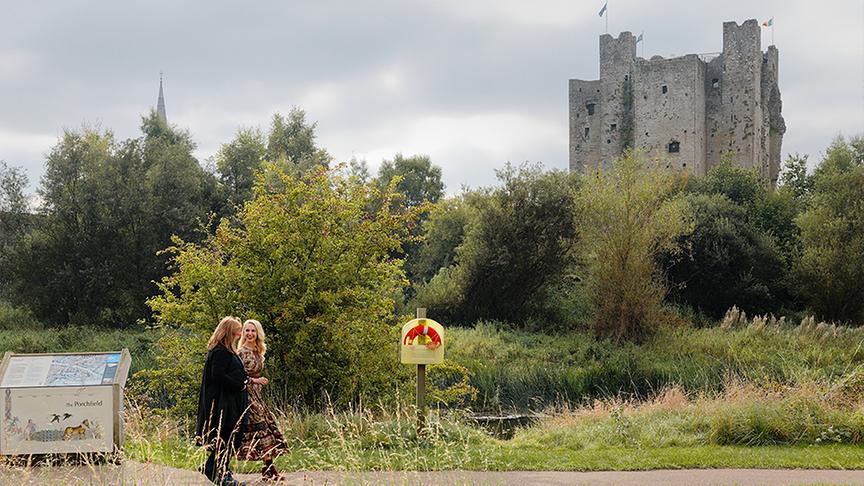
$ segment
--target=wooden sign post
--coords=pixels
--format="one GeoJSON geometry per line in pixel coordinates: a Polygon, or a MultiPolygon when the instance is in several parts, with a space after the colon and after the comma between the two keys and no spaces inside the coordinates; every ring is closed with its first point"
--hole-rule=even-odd
{"type": "Polygon", "coordinates": [[[442,325],[426,317],[426,308],[418,308],[416,312],[416,318],[403,325],[401,336],[400,349],[401,362],[407,364],[417,364],[416,396],[417,418],[417,430],[418,436],[423,435],[425,428],[426,404],[426,364],[443,363],[444,329],[442,325]]]}
{"type": "MultiPolygon", "coordinates": [[[[417,364],[416,383],[416,396],[417,420],[417,432],[418,436],[422,436],[425,429],[425,417],[426,413],[425,392],[426,364],[417,364]]],[[[416,312],[416,319],[425,319],[426,315],[426,308],[418,308],[416,312]]]]}

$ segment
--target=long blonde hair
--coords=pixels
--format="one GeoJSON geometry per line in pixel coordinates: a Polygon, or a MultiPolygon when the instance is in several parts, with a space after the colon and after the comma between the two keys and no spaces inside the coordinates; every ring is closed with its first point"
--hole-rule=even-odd
{"type": "Polygon", "coordinates": [[[210,338],[208,342],[208,351],[212,350],[219,345],[223,345],[232,352],[236,354],[237,350],[234,335],[237,328],[243,328],[238,318],[231,316],[227,316],[220,321],[210,338]]]}
{"type": "MultiPolygon", "coordinates": [[[[258,353],[259,355],[263,356],[266,354],[267,346],[265,342],[265,334],[262,325],[258,320],[250,319],[243,322],[243,329],[245,329],[246,325],[252,323],[256,329],[256,339],[252,346],[258,353]]],[[[239,347],[243,347],[247,342],[244,334],[240,337],[239,347]]]]}

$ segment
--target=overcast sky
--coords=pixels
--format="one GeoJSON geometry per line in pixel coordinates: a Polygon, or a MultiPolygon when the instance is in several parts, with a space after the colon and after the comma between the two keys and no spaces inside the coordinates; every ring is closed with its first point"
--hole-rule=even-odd
{"type": "MultiPolygon", "coordinates": [[[[34,188],[44,171],[44,157],[63,129],[95,124],[112,130],[119,139],[139,136],[140,116],[156,104],[160,71],[164,71],[168,122],[191,131],[203,163],[242,126],[266,127],[273,113],[299,106],[318,124],[318,142],[339,160],[364,158],[373,170],[397,152],[428,154],[443,170],[448,192],[494,183],[494,170],[507,162],[538,161],[551,168],[566,169],[568,140],[567,80],[598,78],[598,37],[606,27],[598,16],[603,0],[568,0],[292,1],[77,1],[36,2],[0,0],[0,160],[25,168],[34,188]]],[[[783,155],[798,152],[817,157],[837,134],[864,134],[864,1],[778,1],[726,0],[721,2],[609,0],[609,32],[644,32],[644,56],[715,52],[722,50],[722,21],[774,18],[784,116],[788,128],[783,143],[783,155]]],[[[763,51],[770,42],[770,29],[763,29],[763,51]]]]}

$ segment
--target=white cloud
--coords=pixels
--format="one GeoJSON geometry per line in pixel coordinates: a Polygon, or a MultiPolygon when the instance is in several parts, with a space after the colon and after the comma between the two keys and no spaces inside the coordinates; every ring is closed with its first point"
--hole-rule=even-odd
{"type": "Polygon", "coordinates": [[[41,162],[43,158],[43,154],[47,153],[57,140],[57,135],[16,131],[0,128],[0,159],[4,160],[11,166],[23,166],[26,170],[31,179],[32,185],[34,175],[41,175],[41,162]]]}
{"type": "Polygon", "coordinates": [[[32,72],[36,63],[33,55],[20,51],[10,51],[0,51],[0,81],[10,81],[19,79],[23,79],[32,72]]]}
{"type": "Polygon", "coordinates": [[[538,156],[549,153],[548,146],[560,146],[561,152],[566,152],[567,127],[546,116],[509,111],[492,111],[466,114],[448,114],[434,113],[411,117],[390,119],[372,126],[334,131],[322,130],[321,141],[338,160],[347,160],[353,157],[366,160],[374,171],[384,159],[391,159],[397,152],[407,155],[422,154],[429,155],[433,163],[442,167],[449,193],[458,190],[461,184],[470,183],[474,185],[491,183],[494,178],[494,170],[509,161],[536,160],[538,156]]]}
{"type": "Polygon", "coordinates": [[[472,1],[448,0],[436,2],[436,7],[441,8],[449,15],[467,21],[484,23],[492,21],[533,26],[562,27],[573,26],[581,22],[596,18],[599,11],[603,4],[601,0],[593,2],[566,0],[548,0],[533,2],[527,2],[523,0],[504,0],[472,1]]]}

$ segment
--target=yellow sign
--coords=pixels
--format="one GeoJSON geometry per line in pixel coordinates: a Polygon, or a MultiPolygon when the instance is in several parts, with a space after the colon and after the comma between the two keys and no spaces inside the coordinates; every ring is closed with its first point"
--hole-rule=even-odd
{"type": "Polygon", "coordinates": [[[444,354],[444,329],[442,325],[433,320],[425,318],[416,318],[403,325],[400,344],[401,352],[400,351],[401,362],[405,364],[435,364],[443,362],[444,354]]]}

